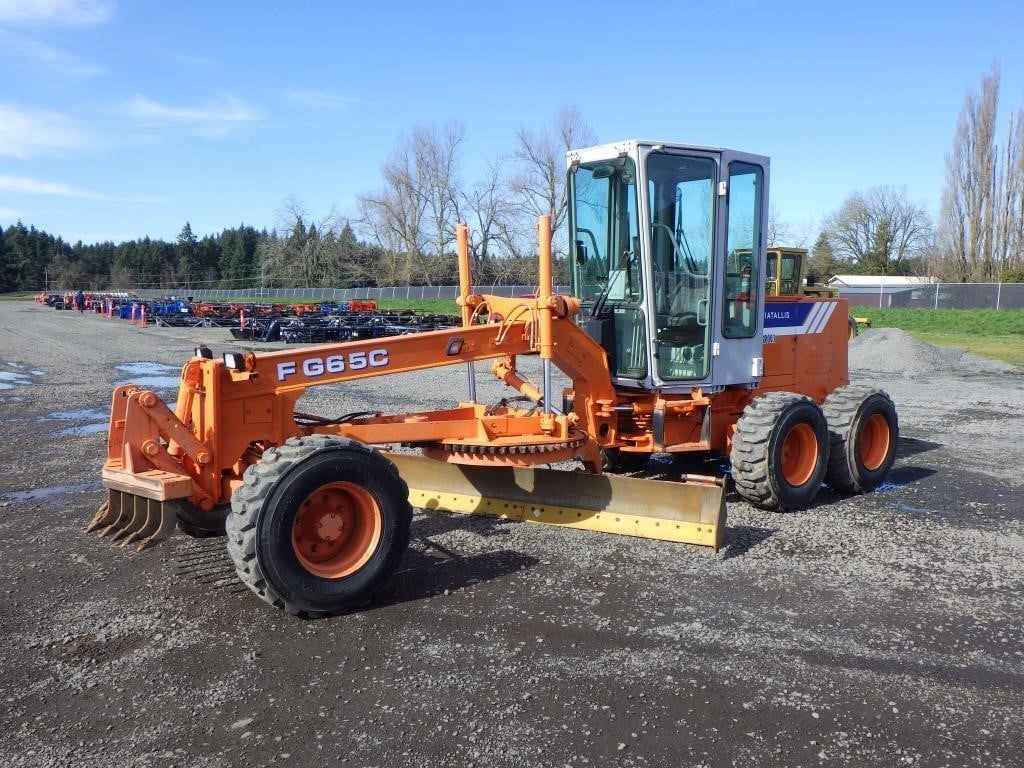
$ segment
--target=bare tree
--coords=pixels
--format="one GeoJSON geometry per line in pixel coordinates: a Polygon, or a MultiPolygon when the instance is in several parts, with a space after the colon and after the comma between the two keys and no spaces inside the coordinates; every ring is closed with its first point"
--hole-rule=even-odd
{"type": "Polygon", "coordinates": [[[1012,170],[1008,184],[1011,190],[1007,207],[1010,211],[1011,222],[1008,226],[1010,241],[1010,252],[1014,260],[1012,264],[1008,265],[1010,269],[1019,270],[1024,266],[1024,106],[1017,111],[1016,128],[1014,132],[1013,151],[1010,157],[1010,166],[1012,170]]]}
{"type": "Polygon", "coordinates": [[[382,266],[382,278],[407,283],[411,282],[416,265],[420,264],[424,237],[425,198],[419,193],[415,178],[415,162],[408,147],[400,145],[382,169],[384,185],[378,192],[362,195],[358,198],[359,217],[356,224],[389,256],[382,266]]]}
{"type": "Polygon", "coordinates": [[[430,222],[435,257],[442,258],[454,241],[458,210],[458,201],[461,195],[461,185],[458,176],[458,167],[460,147],[465,142],[465,128],[459,123],[451,121],[439,128],[421,126],[414,129],[411,139],[415,156],[415,169],[414,186],[423,198],[430,222]]]}
{"type": "Polygon", "coordinates": [[[992,279],[995,271],[994,194],[997,159],[995,141],[1000,73],[994,64],[992,70],[982,78],[980,94],[972,90],[968,91],[958,120],[952,148],[946,159],[946,186],[943,197],[941,220],[941,242],[945,256],[957,265],[961,279],[992,279]]]}
{"type": "Polygon", "coordinates": [[[509,216],[510,203],[508,199],[507,182],[504,177],[502,162],[498,160],[488,165],[484,176],[460,195],[459,218],[470,226],[470,252],[477,267],[484,267],[491,259],[497,255],[502,229],[509,216]]]}
{"type": "MultiPolygon", "coordinates": [[[[511,191],[523,220],[519,227],[532,232],[535,219],[540,215],[550,215],[552,222],[552,242],[559,245],[567,211],[565,154],[569,149],[596,143],[595,133],[576,106],[564,106],[557,112],[551,125],[536,130],[523,127],[519,128],[513,159],[518,169],[511,181],[511,191]]],[[[510,228],[505,240],[521,242],[524,234],[510,228]]]]}
{"type": "Polygon", "coordinates": [[[400,268],[390,277],[408,283],[417,278],[431,283],[436,271],[428,264],[429,257],[442,258],[453,240],[460,194],[458,175],[459,149],[466,135],[460,124],[452,122],[442,127],[416,127],[409,136],[400,140],[391,157],[382,168],[384,187],[377,192],[360,196],[358,200],[359,216],[357,222],[361,230],[388,253],[399,257],[400,268]]]}
{"type": "Polygon", "coordinates": [[[267,280],[274,283],[289,285],[315,286],[326,284],[328,276],[337,271],[335,263],[337,256],[335,245],[339,221],[334,209],[319,220],[313,220],[298,200],[291,198],[286,201],[279,214],[279,222],[274,237],[263,242],[260,249],[261,268],[267,280]]]}
{"type": "Polygon", "coordinates": [[[808,229],[812,227],[807,225],[801,226],[794,225],[791,221],[784,220],[775,205],[770,203],[768,218],[765,230],[767,247],[783,246],[796,247],[803,247],[809,238],[808,229]]]}
{"type": "Polygon", "coordinates": [[[822,229],[835,257],[849,261],[861,272],[888,274],[905,274],[913,268],[913,262],[927,253],[932,244],[932,224],[924,207],[907,201],[905,191],[889,187],[877,187],[865,193],[853,193],[837,211],[826,217],[822,229]]]}
{"type": "Polygon", "coordinates": [[[995,218],[993,233],[993,259],[998,275],[1019,269],[1024,261],[1024,162],[1024,107],[1009,118],[1005,145],[999,159],[996,175],[994,208],[995,218]]]}

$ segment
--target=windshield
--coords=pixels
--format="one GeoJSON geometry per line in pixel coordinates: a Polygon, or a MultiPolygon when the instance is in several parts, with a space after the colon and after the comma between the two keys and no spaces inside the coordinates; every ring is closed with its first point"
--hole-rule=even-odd
{"type": "Polygon", "coordinates": [[[647,342],[646,319],[641,303],[643,295],[636,180],[636,167],[632,158],[622,157],[576,166],[570,174],[570,241],[572,248],[572,284],[574,293],[589,312],[594,329],[590,330],[608,354],[609,362],[617,377],[639,381],[647,376],[647,342]]]}
{"type": "Polygon", "coordinates": [[[574,249],[573,284],[575,295],[585,303],[592,303],[600,299],[605,303],[637,303],[641,299],[642,289],[640,276],[635,164],[628,157],[610,161],[581,165],[571,174],[573,207],[571,225],[571,236],[574,249]]]}
{"type": "Polygon", "coordinates": [[[699,379],[707,376],[708,366],[710,279],[712,266],[716,164],[711,158],[652,152],[647,158],[652,254],[654,276],[659,376],[665,380],[699,379]]]}

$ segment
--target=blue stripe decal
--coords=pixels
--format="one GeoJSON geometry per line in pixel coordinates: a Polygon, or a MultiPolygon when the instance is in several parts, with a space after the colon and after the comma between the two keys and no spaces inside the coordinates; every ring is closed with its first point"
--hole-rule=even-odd
{"type": "Polygon", "coordinates": [[[764,325],[765,329],[796,326],[803,326],[815,304],[804,302],[800,303],[771,303],[766,306],[764,325]]]}

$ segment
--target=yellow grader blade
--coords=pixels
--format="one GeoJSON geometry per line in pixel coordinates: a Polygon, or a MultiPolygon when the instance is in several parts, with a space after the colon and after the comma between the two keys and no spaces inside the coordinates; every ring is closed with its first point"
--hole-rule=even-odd
{"type": "Polygon", "coordinates": [[[710,478],[705,482],[672,482],[531,468],[489,467],[448,463],[406,454],[388,454],[409,487],[409,500],[412,506],[424,509],[466,513],[708,546],[718,550],[724,542],[726,515],[724,486],[710,478]]]}

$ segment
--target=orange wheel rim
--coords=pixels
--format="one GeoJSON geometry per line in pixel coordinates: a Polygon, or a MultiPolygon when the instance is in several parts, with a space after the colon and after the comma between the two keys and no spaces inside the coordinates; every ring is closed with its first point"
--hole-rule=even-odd
{"type": "Polygon", "coordinates": [[[313,575],[328,579],[339,579],[351,575],[361,569],[375,552],[381,539],[383,517],[376,498],[363,488],[348,482],[334,482],[319,487],[304,500],[297,511],[292,530],[293,551],[302,567],[313,575]]]}
{"type": "Polygon", "coordinates": [[[782,445],[781,456],[781,466],[783,478],[790,486],[801,486],[809,480],[813,474],[818,462],[818,439],[812,427],[804,422],[793,426],[786,435],[782,445]]]}
{"type": "Polygon", "coordinates": [[[858,439],[858,457],[864,468],[870,471],[877,470],[884,462],[888,454],[890,445],[890,431],[888,423],[883,415],[876,413],[868,418],[861,429],[858,439]]]}

